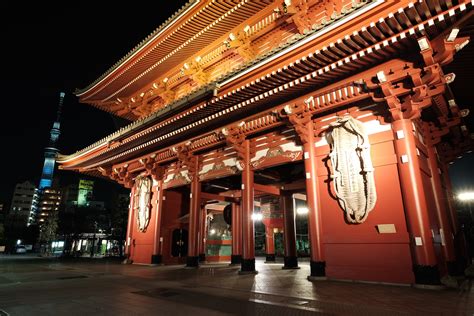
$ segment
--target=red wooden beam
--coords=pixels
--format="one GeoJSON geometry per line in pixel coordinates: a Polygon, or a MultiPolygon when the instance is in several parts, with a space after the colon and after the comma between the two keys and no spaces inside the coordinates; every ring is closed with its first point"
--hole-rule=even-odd
{"type": "Polygon", "coordinates": [[[277,187],[269,185],[264,185],[255,183],[254,186],[255,191],[257,191],[270,194],[279,196],[280,194],[280,189],[277,187]]]}

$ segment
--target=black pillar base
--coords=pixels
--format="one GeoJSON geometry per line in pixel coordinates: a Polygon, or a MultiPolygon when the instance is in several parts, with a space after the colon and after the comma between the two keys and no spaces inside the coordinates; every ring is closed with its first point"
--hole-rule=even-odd
{"type": "Polygon", "coordinates": [[[282,269],[299,269],[298,264],[298,260],[296,256],[285,256],[284,259],[284,267],[283,265],[282,269]]]}
{"type": "Polygon", "coordinates": [[[437,266],[418,265],[414,265],[413,267],[413,271],[415,276],[415,282],[416,284],[427,285],[441,285],[439,271],[437,266]]]}
{"type": "Polygon", "coordinates": [[[231,255],[231,264],[241,264],[242,260],[242,255],[231,255]]]}
{"type": "Polygon", "coordinates": [[[241,264],[241,269],[239,272],[239,274],[255,274],[259,273],[255,270],[255,258],[251,259],[242,259],[241,264]]]}
{"type": "Polygon", "coordinates": [[[206,260],[206,255],[204,254],[199,254],[199,262],[205,262],[206,260]]]}
{"type": "Polygon", "coordinates": [[[463,276],[465,272],[458,268],[460,267],[456,261],[448,261],[446,262],[448,273],[449,275],[454,276],[463,276]]]}
{"type": "Polygon", "coordinates": [[[151,260],[151,264],[162,264],[162,255],[152,255],[151,260]]]}
{"type": "Polygon", "coordinates": [[[122,263],[123,264],[132,264],[133,262],[134,261],[129,258],[127,258],[123,260],[122,263]]]}
{"type": "Polygon", "coordinates": [[[186,261],[186,267],[196,268],[199,267],[199,257],[197,256],[187,256],[186,261]]]}
{"type": "Polygon", "coordinates": [[[310,263],[311,277],[324,277],[326,276],[325,269],[326,263],[323,261],[311,261],[310,263]]]}
{"type": "Polygon", "coordinates": [[[276,257],[275,254],[266,254],[266,259],[265,263],[270,262],[274,262],[276,261],[276,257]]]}

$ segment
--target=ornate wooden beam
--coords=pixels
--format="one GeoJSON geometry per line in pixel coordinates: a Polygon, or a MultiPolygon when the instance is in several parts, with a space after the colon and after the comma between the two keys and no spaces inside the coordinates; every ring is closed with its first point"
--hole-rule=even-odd
{"type": "Polygon", "coordinates": [[[201,199],[206,201],[213,200],[225,202],[236,203],[238,203],[240,199],[239,198],[226,195],[219,194],[215,194],[203,192],[201,192],[201,199]]]}
{"type": "Polygon", "coordinates": [[[265,185],[254,183],[254,187],[255,191],[278,196],[280,195],[280,190],[278,187],[269,185],[265,185]]]}

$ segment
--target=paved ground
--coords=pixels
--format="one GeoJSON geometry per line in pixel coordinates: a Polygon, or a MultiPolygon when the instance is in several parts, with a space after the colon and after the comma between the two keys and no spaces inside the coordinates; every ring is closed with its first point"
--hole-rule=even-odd
{"type": "Polygon", "coordinates": [[[308,282],[309,266],[303,262],[300,270],[281,270],[281,264],[264,264],[262,259],[257,261],[258,275],[237,275],[238,268],[222,264],[205,265],[198,269],[185,269],[181,266],[164,266],[154,267],[135,265],[122,265],[117,262],[100,259],[87,259],[65,260],[37,258],[24,256],[0,256],[0,315],[155,315],[311,315],[315,314],[338,315],[474,315],[474,289],[469,291],[449,290],[437,291],[416,289],[408,287],[329,281],[308,282]]]}

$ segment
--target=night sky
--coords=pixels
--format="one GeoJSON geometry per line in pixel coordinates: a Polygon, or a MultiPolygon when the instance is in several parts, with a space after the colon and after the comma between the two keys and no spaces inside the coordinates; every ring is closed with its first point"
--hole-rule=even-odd
{"type": "MultiPolygon", "coordinates": [[[[43,160],[43,149],[48,143],[50,130],[56,115],[60,91],[64,91],[66,95],[64,102],[59,148],[61,153],[69,154],[81,149],[113,132],[125,123],[109,114],[87,105],[79,104],[76,97],[73,93],[76,88],[83,88],[95,80],[159,26],[187,1],[171,1],[111,2],[64,1],[60,2],[45,1],[19,2],[6,1],[0,4],[3,63],[2,72],[2,89],[3,95],[1,107],[0,141],[2,145],[2,176],[0,191],[0,203],[9,201],[16,182],[31,180],[37,184],[41,175],[43,160]]],[[[62,178],[71,178],[71,175],[61,175],[67,172],[59,172],[62,178]]]]}
{"type": "MultiPolygon", "coordinates": [[[[77,88],[83,88],[96,79],[140,42],[187,1],[162,1],[119,2],[53,1],[16,2],[6,1],[0,4],[3,65],[2,70],[2,90],[0,136],[2,148],[2,177],[0,191],[0,202],[9,202],[14,187],[17,182],[28,180],[38,183],[43,163],[43,149],[48,143],[50,129],[55,118],[60,91],[66,92],[59,145],[61,153],[69,154],[85,147],[114,131],[125,123],[108,114],[90,106],[78,103],[73,91],[77,88]]],[[[456,187],[474,187],[472,160],[472,154],[456,163],[456,187]]]]}

